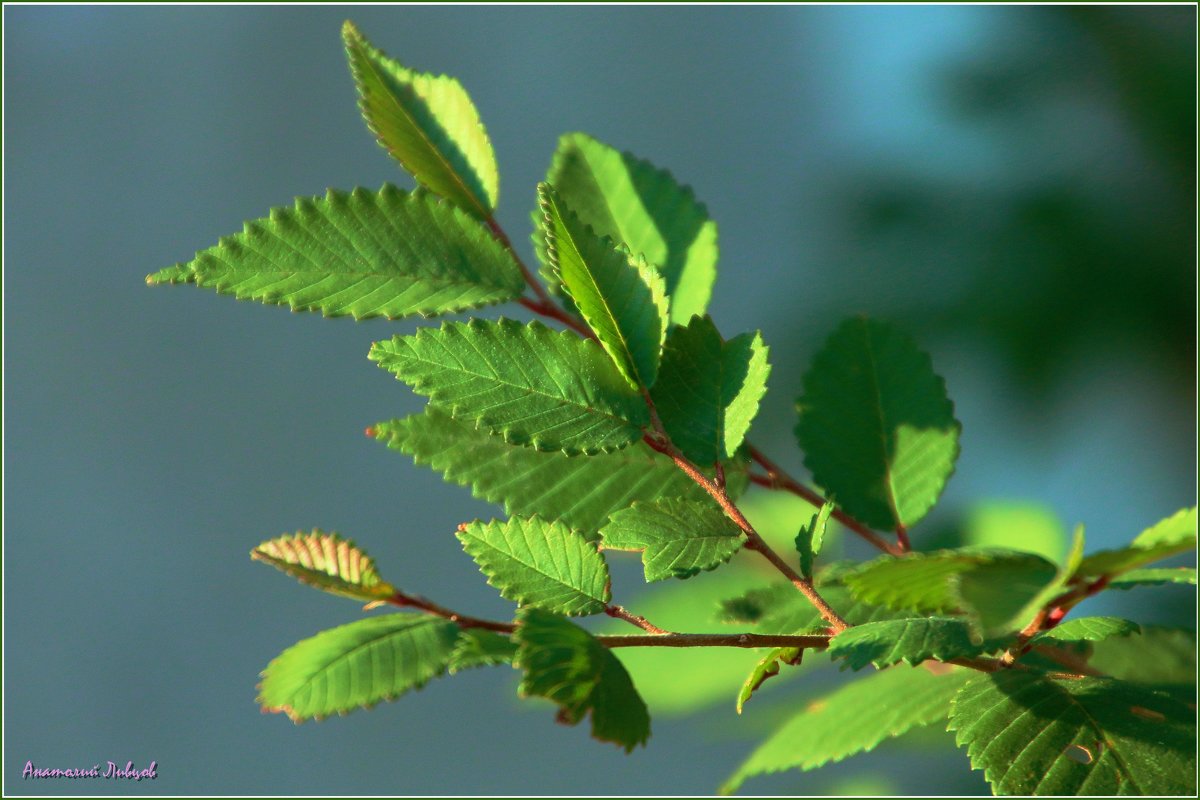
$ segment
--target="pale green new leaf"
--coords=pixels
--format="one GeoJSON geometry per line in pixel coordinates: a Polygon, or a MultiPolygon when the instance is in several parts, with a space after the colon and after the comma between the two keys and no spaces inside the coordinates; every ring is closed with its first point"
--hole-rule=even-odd
{"type": "Polygon", "coordinates": [[[245,223],[243,232],[222,238],[216,246],[199,252],[191,262],[173,266],[147,277],[148,284],[192,283],[243,299],[319,312],[328,317],[389,318],[457,312],[517,299],[524,289],[523,275],[511,255],[478,220],[454,206],[428,194],[409,194],[385,184],[377,194],[359,188],[348,194],[330,189],[324,197],[297,198],[294,208],[274,208],[268,217],[245,223]]]}
{"type": "Polygon", "coordinates": [[[650,502],[636,502],[630,507],[613,513],[601,532],[604,549],[641,551],[646,581],[650,582],[674,578],[689,578],[705,570],[712,570],[729,560],[745,543],[740,528],[710,499],[703,501],[674,498],[665,498],[650,502]]]}
{"type": "MultiPolygon", "coordinates": [[[[545,519],[557,519],[593,538],[612,512],[630,506],[634,501],[671,497],[709,500],[709,495],[665,457],[639,442],[619,451],[582,458],[507,444],[502,437],[451,418],[445,411],[429,405],[424,413],[375,425],[369,432],[392,448],[412,456],[415,462],[442,472],[446,480],[470,487],[475,497],[502,505],[509,515],[538,515],[545,519]]],[[[727,490],[735,497],[746,487],[746,469],[728,469],[727,490]]]]}
{"type": "Polygon", "coordinates": [[[1141,627],[1136,622],[1116,617],[1083,617],[1069,620],[1051,629],[1040,633],[1030,640],[1031,646],[1052,641],[1067,642],[1096,641],[1117,637],[1127,637],[1141,632],[1141,627]]]}
{"type": "Polygon", "coordinates": [[[359,105],[368,127],[383,147],[421,184],[481,218],[489,217],[498,200],[498,173],[493,149],[477,111],[462,85],[452,77],[417,72],[407,68],[371,45],[350,21],[346,21],[342,32],[350,67],[359,95],[359,105]]]}
{"type": "Polygon", "coordinates": [[[1197,572],[1195,567],[1181,567],[1177,568],[1158,568],[1133,570],[1123,574],[1108,583],[1107,588],[1114,589],[1129,589],[1141,586],[1152,586],[1168,584],[1197,584],[1197,572]]]}
{"type": "Polygon", "coordinates": [[[560,706],[558,721],[572,725],[578,724],[590,711],[592,737],[613,742],[630,752],[639,744],[645,744],[650,734],[650,719],[645,705],[620,661],[589,633],[563,617],[535,609],[527,609],[521,613],[519,627],[512,637],[518,646],[516,665],[526,672],[518,690],[522,696],[546,697],[560,706]]]}
{"type": "Polygon", "coordinates": [[[597,235],[564,203],[552,186],[544,183],[538,186],[539,206],[543,212],[542,228],[548,262],[577,309],[632,386],[648,388],[655,383],[667,327],[667,303],[663,278],[642,260],[617,247],[611,240],[597,235]]]}
{"type": "Polygon", "coordinates": [[[395,613],[370,617],[322,632],[287,649],[269,664],[262,674],[258,700],[264,711],[287,714],[295,722],[344,713],[385,700],[391,700],[412,689],[418,688],[445,671],[458,635],[458,626],[444,619],[424,614],[395,613]]]}
{"type": "Polygon", "coordinates": [[[674,327],[667,337],[658,381],[651,394],[664,426],[674,444],[691,460],[699,464],[710,464],[730,458],[741,445],[758,410],[770,371],[767,360],[768,350],[759,333],[745,333],[725,342],[709,317],[694,317],[687,325],[674,327]]]}
{"type": "MultiPolygon", "coordinates": [[[[716,276],[717,248],[717,229],[703,205],[696,201],[690,188],[677,183],[670,173],[628,153],[623,153],[584,134],[574,133],[562,136],[546,179],[564,200],[595,233],[626,245],[633,254],[640,254],[663,275],[670,300],[670,322],[684,325],[692,316],[705,313],[716,276]]],[[[544,266],[543,273],[553,290],[560,291],[558,280],[551,267],[540,235],[534,234],[534,245],[544,266]]],[[[535,231],[540,221],[540,212],[534,211],[535,231]]]]}
{"type": "Polygon", "coordinates": [[[600,346],[569,331],[556,332],[535,321],[526,325],[510,320],[489,321],[473,319],[466,323],[445,323],[438,329],[422,329],[412,336],[399,336],[372,345],[370,358],[459,419],[475,421],[512,444],[528,445],[540,450],[584,454],[616,450],[640,439],[648,414],[643,398],[627,384],[600,346]]]}
{"type": "Polygon", "coordinates": [[[874,622],[854,626],[839,633],[830,641],[828,652],[832,658],[845,658],[847,665],[853,670],[859,670],[871,664],[883,668],[903,661],[915,665],[930,659],[945,661],[979,655],[982,651],[982,645],[973,639],[969,625],[964,620],[944,617],[928,617],[874,622]]]}
{"type": "Polygon", "coordinates": [[[449,659],[448,668],[451,675],[466,669],[485,666],[492,666],[512,663],[516,654],[516,646],[510,638],[488,630],[477,628],[462,630],[449,659]]]}
{"type": "Polygon", "coordinates": [[[935,373],[929,357],[906,335],[890,325],[861,316],[848,319],[829,337],[803,378],[804,391],[797,404],[801,416],[795,431],[813,478],[848,514],[872,527],[882,529],[913,526],[934,506],[952,472],[959,452],[960,423],[956,419],[943,379],[935,373]]]}
{"type": "Polygon", "coordinates": [[[285,535],[262,543],[251,552],[251,558],[272,565],[303,583],[334,594],[365,602],[384,600],[395,593],[395,588],[381,579],[376,570],[373,560],[350,540],[342,538],[336,533],[328,533],[315,529],[309,533],[299,532],[294,535],[285,535]]]}
{"type": "Polygon", "coordinates": [[[771,649],[755,666],[739,691],[736,703],[736,712],[741,715],[745,704],[762,685],[766,680],[779,674],[782,664],[799,665],[802,661],[803,649],[792,647],[784,647],[771,649]]]}
{"type": "Polygon", "coordinates": [[[1147,529],[1137,536],[1128,548],[1098,552],[1084,558],[1078,570],[1078,576],[1118,575],[1152,562],[1195,549],[1197,538],[1197,508],[1193,507],[1178,512],[1147,529]]]}
{"type": "Polygon", "coordinates": [[[923,668],[896,667],[856,680],[811,703],[762,743],[719,790],[724,794],[733,793],[748,777],[792,769],[810,770],[873,749],[885,739],[901,735],[913,728],[937,722],[947,716],[951,699],[972,673],[961,669],[937,675],[923,668]]]}
{"type": "Polygon", "coordinates": [[[1175,698],[1127,682],[1089,677],[1061,681],[1026,671],[1002,670],[977,677],[964,686],[953,702],[949,725],[960,746],[965,746],[973,768],[982,769],[995,794],[1038,795],[1196,795],[1196,747],[1195,714],[1175,698]]]}
{"type": "Polygon", "coordinates": [[[814,563],[821,550],[823,543],[828,521],[835,507],[833,503],[826,502],[807,524],[802,525],[795,539],[795,544],[799,557],[801,573],[804,577],[809,578],[813,577],[814,563]]]}
{"type": "Polygon", "coordinates": [[[559,522],[548,522],[536,517],[514,517],[507,521],[474,522],[461,525],[457,534],[466,552],[473,557],[490,584],[498,589],[502,596],[523,606],[539,608],[563,614],[584,615],[603,612],[610,598],[608,568],[595,543],[559,522]]]}

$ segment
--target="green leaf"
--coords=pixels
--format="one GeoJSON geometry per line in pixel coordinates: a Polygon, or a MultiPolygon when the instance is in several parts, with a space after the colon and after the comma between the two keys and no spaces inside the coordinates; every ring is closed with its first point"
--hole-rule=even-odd
{"type": "Polygon", "coordinates": [[[407,193],[385,184],[377,194],[358,188],[349,194],[329,189],[325,197],[297,198],[294,208],[274,208],[268,217],[245,223],[243,232],[222,238],[216,246],[199,252],[189,264],[176,265],[147,277],[148,284],[192,283],[243,299],[321,313],[326,317],[389,318],[457,312],[517,299],[525,288],[521,272],[511,255],[481,223],[459,209],[432,196],[407,193]]]}
{"type": "Polygon", "coordinates": [[[1126,682],[1096,678],[1055,680],[1026,671],[1003,670],[976,678],[964,686],[953,702],[949,725],[959,745],[966,746],[973,768],[982,769],[995,794],[1038,795],[1195,795],[1196,762],[1195,714],[1183,704],[1165,695],[1126,682]]]}
{"type": "MultiPolygon", "coordinates": [[[[1165,685],[1195,687],[1197,678],[1196,645],[1196,631],[1148,625],[1143,625],[1141,632],[1125,638],[1097,641],[1092,646],[1093,652],[1088,664],[1107,675],[1127,681],[1155,686],[1165,685]]],[[[1187,692],[1194,697],[1194,690],[1187,692]]]]}
{"type": "Polygon", "coordinates": [[[481,218],[489,217],[498,200],[498,173],[493,150],[476,108],[459,82],[451,77],[417,72],[407,68],[371,45],[350,21],[346,21],[342,32],[350,67],[359,95],[359,105],[368,127],[384,149],[424,186],[481,218]]]}
{"type": "Polygon", "coordinates": [[[371,706],[382,700],[391,700],[441,674],[445,671],[458,634],[457,625],[441,618],[422,614],[396,613],[370,617],[324,631],[289,648],[272,661],[263,672],[257,700],[266,712],[287,714],[295,722],[371,706]]]}
{"type": "MultiPolygon", "coordinates": [[[[574,133],[562,136],[546,179],[564,200],[595,233],[626,245],[633,254],[640,254],[663,275],[670,300],[670,322],[684,325],[693,315],[704,315],[716,276],[717,248],[717,229],[703,205],[696,201],[690,188],[677,183],[670,173],[628,153],[622,153],[584,134],[574,133]]],[[[535,234],[534,242],[540,261],[549,266],[541,237],[535,234]]],[[[552,289],[559,290],[559,283],[550,266],[542,271],[552,289]]],[[[534,212],[535,231],[541,214],[534,212]]]]}
{"type": "Polygon", "coordinates": [[[294,535],[284,535],[258,545],[251,553],[251,558],[271,565],[306,584],[330,593],[365,602],[373,602],[388,598],[395,592],[395,588],[381,579],[376,571],[373,560],[350,540],[342,538],[336,533],[327,533],[315,529],[310,533],[299,532],[294,535]]]}
{"type": "Polygon", "coordinates": [[[737,695],[736,712],[741,715],[745,704],[766,680],[779,674],[781,664],[797,665],[801,663],[803,652],[801,648],[786,647],[772,649],[760,660],[747,678],[737,695]]]}
{"type": "Polygon", "coordinates": [[[740,447],[758,410],[770,370],[767,360],[768,349],[758,333],[740,335],[726,343],[709,317],[695,317],[685,326],[674,327],[667,337],[658,381],[651,394],[666,431],[682,453],[697,464],[710,464],[730,458],[740,447]]]}
{"type": "Polygon", "coordinates": [[[1088,641],[1097,641],[1117,637],[1127,637],[1140,632],[1141,628],[1137,623],[1126,619],[1114,617],[1084,617],[1070,620],[1059,625],[1052,629],[1038,633],[1030,642],[1031,646],[1051,641],[1071,642],[1088,641]]]}
{"type": "Polygon", "coordinates": [[[1116,589],[1129,589],[1140,586],[1147,586],[1169,584],[1186,584],[1197,585],[1197,573],[1194,567],[1173,568],[1141,569],[1125,573],[1109,582],[1107,588],[1116,589]]]}
{"type": "Polygon", "coordinates": [[[808,523],[801,526],[800,530],[795,539],[795,546],[799,556],[801,574],[807,578],[812,578],[815,560],[822,547],[828,521],[835,507],[833,503],[826,502],[808,523]]]}
{"type": "Polygon", "coordinates": [[[874,622],[853,626],[834,636],[829,645],[828,654],[834,658],[845,658],[847,665],[853,670],[859,670],[871,664],[883,668],[903,661],[914,666],[926,660],[933,659],[943,661],[979,655],[984,648],[972,638],[969,625],[964,620],[941,617],[929,617],[874,622]]]}
{"type": "Polygon", "coordinates": [[[372,345],[370,358],[459,419],[475,421],[510,443],[531,446],[539,450],[586,454],[616,450],[640,439],[648,413],[643,399],[626,383],[604,352],[593,342],[568,331],[556,332],[535,321],[525,325],[504,318],[496,322],[473,319],[466,323],[445,323],[438,329],[422,329],[412,336],[399,336],[372,345]]]}
{"type": "Polygon", "coordinates": [[[955,418],[943,379],[934,372],[929,357],[906,335],[887,324],[860,316],[847,319],[828,339],[803,378],[804,391],[797,404],[801,416],[795,432],[814,480],[850,515],[872,527],[886,529],[916,524],[934,505],[953,471],[959,451],[960,424],[955,418]]]}
{"type": "Polygon", "coordinates": [[[516,665],[526,672],[519,688],[520,695],[546,697],[560,706],[558,721],[575,726],[590,712],[592,737],[613,742],[630,752],[639,744],[645,744],[650,734],[649,716],[645,705],[620,661],[589,633],[563,617],[535,609],[521,611],[519,627],[513,637],[518,646],[516,665]]]}
{"type": "Polygon", "coordinates": [[[1062,558],[1066,549],[1066,532],[1062,523],[1050,508],[1038,503],[1007,501],[989,501],[973,505],[967,514],[962,533],[962,544],[976,547],[1008,549],[1034,553],[1056,563],[1062,558]]]}
{"type": "Polygon", "coordinates": [[[1058,577],[1059,571],[1053,564],[1034,554],[990,549],[962,549],[880,558],[842,576],[842,580],[856,598],[868,603],[883,605],[898,610],[933,614],[968,613],[987,631],[1007,624],[1033,601],[1058,577]]]}
{"type": "Polygon", "coordinates": [[[449,658],[448,667],[451,675],[466,669],[485,666],[492,666],[512,663],[516,654],[516,646],[510,638],[484,629],[473,628],[464,630],[460,633],[454,649],[449,658]]]}
{"type": "Polygon", "coordinates": [[[528,518],[514,517],[508,521],[474,522],[461,525],[457,534],[466,552],[474,558],[490,584],[498,589],[502,596],[526,607],[534,607],[569,615],[585,615],[603,612],[610,598],[608,567],[593,542],[559,522],[548,522],[535,517],[528,518]]]}
{"type": "MultiPolygon", "coordinates": [[[[701,501],[710,497],[669,459],[640,442],[619,451],[582,458],[510,445],[503,438],[451,418],[445,411],[430,405],[424,413],[375,425],[369,432],[390,447],[412,456],[417,464],[425,464],[443,473],[446,480],[470,487],[475,497],[503,505],[508,515],[538,515],[546,519],[557,519],[593,537],[611,513],[636,501],[675,496],[701,501]]],[[[736,496],[747,484],[745,469],[727,470],[727,490],[736,496]]]]}
{"type": "Polygon", "coordinates": [[[810,704],[764,741],[718,791],[731,795],[748,777],[792,769],[810,770],[873,749],[887,738],[898,736],[915,727],[931,724],[946,717],[951,699],[972,673],[962,670],[937,675],[923,668],[896,667],[855,681],[810,704]]]}
{"type": "Polygon", "coordinates": [[[619,249],[611,240],[598,236],[565,205],[552,186],[543,183],[538,186],[539,205],[543,214],[542,227],[548,263],[582,316],[632,386],[650,388],[655,382],[667,326],[667,304],[663,278],[641,259],[619,249]]]}
{"type": "Polygon", "coordinates": [[[1078,576],[1118,575],[1146,564],[1195,549],[1197,536],[1197,508],[1193,507],[1178,512],[1139,534],[1128,548],[1109,551],[1101,551],[1084,558],[1077,572],[1078,576]]]}
{"type": "Polygon", "coordinates": [[[743,546],[742,532],[710,498],[707,502],[675,498],[667,498],[651,502],[636,502],[629,508],[615,512],[601,531],[604,549],[642,551],[646,582],[677,578],[689,578],[705,570],[712,570],[729,560],[743,546]]]}

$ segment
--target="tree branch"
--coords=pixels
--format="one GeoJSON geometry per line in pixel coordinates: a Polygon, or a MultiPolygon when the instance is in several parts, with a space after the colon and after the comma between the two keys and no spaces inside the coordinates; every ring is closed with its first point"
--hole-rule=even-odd
{"type": "Polygon", "coordinates": [[[659,635],[675,635],[670,632],[654,625],[645,618],[630,612],[618,605],[609,605],[605,608],[605,612],[608,616],[624,620],[652,634],[659,635]]]}

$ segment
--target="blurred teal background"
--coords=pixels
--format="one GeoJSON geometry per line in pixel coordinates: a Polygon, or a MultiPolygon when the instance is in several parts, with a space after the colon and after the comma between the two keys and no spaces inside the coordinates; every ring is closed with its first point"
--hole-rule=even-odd
{"type": "MultiPolygon", "coordinates": [[[[1028,500],[1068,524],[1087,523],[1090,548],[1116,546],[1196,497],[1194,7],[25,7],[4,7],[5,133],[4,793],[604,794],[709,793],[811,685],[797,679],[743,718],[732,714],[737,680],[700,716],[656,715],[650,747],[628,756],[554,724],[548,707],[517,703],[510,671],[472,671],[368,712],[297,728],[254,707],[256,673],[286,645],[360,614],[353,604],[310,591],[247,559],[251,546],[282,532],[321,525],[357,538],[394,582],[475,614],[509,613],[450,535],[459,521],[499,513],[361,435],[365,424],[419,410],[421,401],[365,359],[370,342],[417,325],[322,320],[188,289],[147,289],[144,274],[184,259],[294,196],[405,180],[360,123],[338,33],[347,16],[380,46],[415,67],[459,76],[477,102],[502,165],[500,220],[527,254],[528,213],[559,133],[579,129],[666,166],[696,190],[720,225],[721,273],[712,310],[725,332],[762,327],[775,366],[754,441],[796,471],[792,406],[807,360],[840,317],[863,310],[900,321],[930,350],[964,422],[963,455],[940,509],[913,533],[918,546],[955,538],[979,507],[1028,500]],[[116,787],[106,781],[21,781],[25,761],[52,768],[157,760],[159,780],[116,787]]],[[[814,774],[787,773],[751,781],[749,792],[979,794],[986,786],[934,731],[814,774]]],[[[1087,610],[1179,625],[1194,621],[1195,591],[1178,587],[1100,597],[1087,610]]],[[[634,594],[637,570],[617,570],[618,597],[634,594]]]]}

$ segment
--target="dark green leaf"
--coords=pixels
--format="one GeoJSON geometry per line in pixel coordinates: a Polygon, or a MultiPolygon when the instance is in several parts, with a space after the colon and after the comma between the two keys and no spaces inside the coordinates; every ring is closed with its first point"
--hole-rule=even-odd
{"type": "Polygon", "coordinates": [[[583,454],[616,450],[640,439],[649,415],[642,397],[626,383],[606,354],[593,342],[568,331],[555,332],[536,321],[525,325],[504,318],[496,322],[473,319],[466,323],[445,323],[438,329],[422,329],[412,336],[400,336],[373,344],[370,358],[459,419],[475,421],[510,442],[548,451],[583,454]]]}
{"type": "Polygon", "coordinates": [[[285,535],[262,543],[251,552],[251,558],[272,565],[303,583],[334,594],[365,602],[372,602],[386,599],[395,592],[395,588],[381,579],[376,571],[373,560],[350,540],[341,538],[337,533],[327,533],[315,529],[309,533],[298,532],[294,535],[285,535]]]}
{"type": "Polygon", "coordinates": [[[593,542],[559,522],[548,522],[536,517],[526,518],[514,517],[508,521],[474,522],[461,525],[457,534],[466,552],[473,557],[488,580],[505,597],[523,606],[539,608],[563,614],[584,615],[603,612],[610,598],[609,575],[606,563],[593,542]]]}
{"type": "Polygon", "coordinates": [[[521,273],[513,258],[479,221],[457,208],[428,195],[407,194],[387,184],[376,194],[359,188],[348,194],[331,190],[322,198],[297,198],[294,209],[277,208],[266,218],[246,222],[243,232],[221,239],[218,245],[198,253],[191,263],[177,265],[147,277],[148,284],[192,283],[243,299],[319,312],[328,317],[389,318],[463,311],[518,298],[525,287],[521,273]]]}
{"type": "Polygon", "coordinates": [[[792,769],[810,770],[874,748],[885,739],[898,736],[913,728],[946,719],[951,699],[972,673],[961,669],[938,675],[923,668],[895,667],[848,684],[813,702],[786,723],[757,748],[719,790],[724,794],[734,793],[748,777],[792,769]]]}
{"type": "Polygon", "coordinates": [[[710,464],[731,458],[741,445],[758,410],[770,370],[767,360],[768,349],[758,333],[741,335],[725,343],[709,317],[695,317],[687,325],[674,327],[667,337],[659,379],[651,394],[664,426],[675,445],[691,460],[699,464],[710,464]]]}
{"type": "Polygon", "coordinates": [[[812,578],[814,569],[814,562],[822,547],[828,520],[835,506],[827,501],[807,524],[801,526],[800,530],[795,539],[795,544],[799,557],[801,573],[805,578],[812,578]]]}
{"type": "MultiPolygon", "coordinates": [[[[670,300],[670,322],[684,325],[691,317],[705,312],[716,276],[717,240],[716,224],[708,218],[704,206],[696,201],[689,187],[679,185],[669,173],[629,154],[620,152],[580,132],[562,136],[547,177],[565,201],[594,232],[628,246],[632,254],[640,254],[663,275],[670,300]]],[[[535,247],[543,264],[549,264],[540,235],[534,235],[535,247]]],[[[556,276],[550,268],[542,271],[553,289],[559,288],[556,276]]],[[[541,213],[535,212],[535,230],[541,213]]]]}
{"type": "Polygon", "coordinates": [[[458,626],[438,617],[420,614],[397,613],[370,617],[322,632],[289,648],[271,662],[263,672],[258,701],[266,712],[284,713],[297,722],[370,706],[382,700],[391,700],[412,689],[418,688],[445,671],[458,635],[458,626]]]}
{"type": "Polygon", "coordinates": [[[577,309],[632,386],[648,388],[655,383],[667,327],[667,301],[662,277],[642,260],[617,247],[612,241],[596,234],[569,209],[550,185],[540,183],[538,190],[546,252],[550,268],[558,278],[577,309]]]}
{"type": "Polygon", "coordinates": [[[887,324],[857,316],[844,322],[829,338],[803,378],[804,391],[797,404],[801,416],[795,432],[814,480],[850,515],[875,528],[911,527],[933,507],[953,471],[959,450],[960,424],[955,418],[943,379],[934,373],[930,359],[911,339],[887,324]]]}
{"type": "Polygon", "coordinates": [[[949,723],[960,746],[965,746],[974,768],[982,769],[996,794],[1037,795],[1196,795],[1196,749],[1195,716],[1184,704],[1168,696],[1126,682],[1096,678],[1057,680],[1026,671],[1004,670],[974,678],[955,698],[949,723]]]}
{"type": "Polygon", "coordinates": [[[707,502],[675,498],[666,498],[656,501],[635,503],[629,508],[615,512],[601,531],[604,549],[641,551],[646,580],[650,582],[672,578],[688,578],[704,570],[711,570],[728,561],[743,545],[742,532],[710,498],[707,502]]]}
{"type": "Polygon", "coordinates": [[[903,661],[914,666],[930,658],[943,661],[979,655],[983,647],[973,639],[969,626],[964,620],[941,617],[930,617],[873,622],[854,626],[832,637],[828,651],[832,658],[844,658],[851,669],[858,670],[871,664],[883,668],[903,661]]]}
{"type": "Polygon", "coordinates": [[[351,70],[359,93],[359,104],[365,120],[382,147],[423,185],[481,218],[487,218],[498,201],[498,173],[493,150],[477,111],[461,84],[453,78],[417,72],[407,68],[371,45],[350,21],[343,25],[343,37],[351,70]]]}
{"type": "MultiPolygon", "coordinates": [[[[534,515],[559,520],[593,538],[612,512],[630,506],[633,502],[667,496],[706,500],[711,498],[667,457],[639,442],[619,451],[582,458],[511,445],[499,436],[451,418],[447,412],[430,405],[423,414],[378,424],[370,430],[375,437],[387,443],[389,447],[411,455],[418,464],[426,464],[443,473],[446,480],[471,487],[475,497],[503,505],[509,515],[534,515]]],[[[746,470],[734,461],[727,470],[727,490],[735,497],[747,486],[746,470]]]]}
{"type": "Polygon", "coordinates": [[[546,697],[560,706],[559,721],[573,726],[591,712],[593,738],[616,743],[630,753],[639,744],[645,744],[650,734],[650,721],[646,707],[620,661],[590,634],[561,616],[534,609],[527,609],[520,614],[520,625],[512,639],[519,645],[515,664],[526,672],[519,688],[521,695],[546,697]]]}

